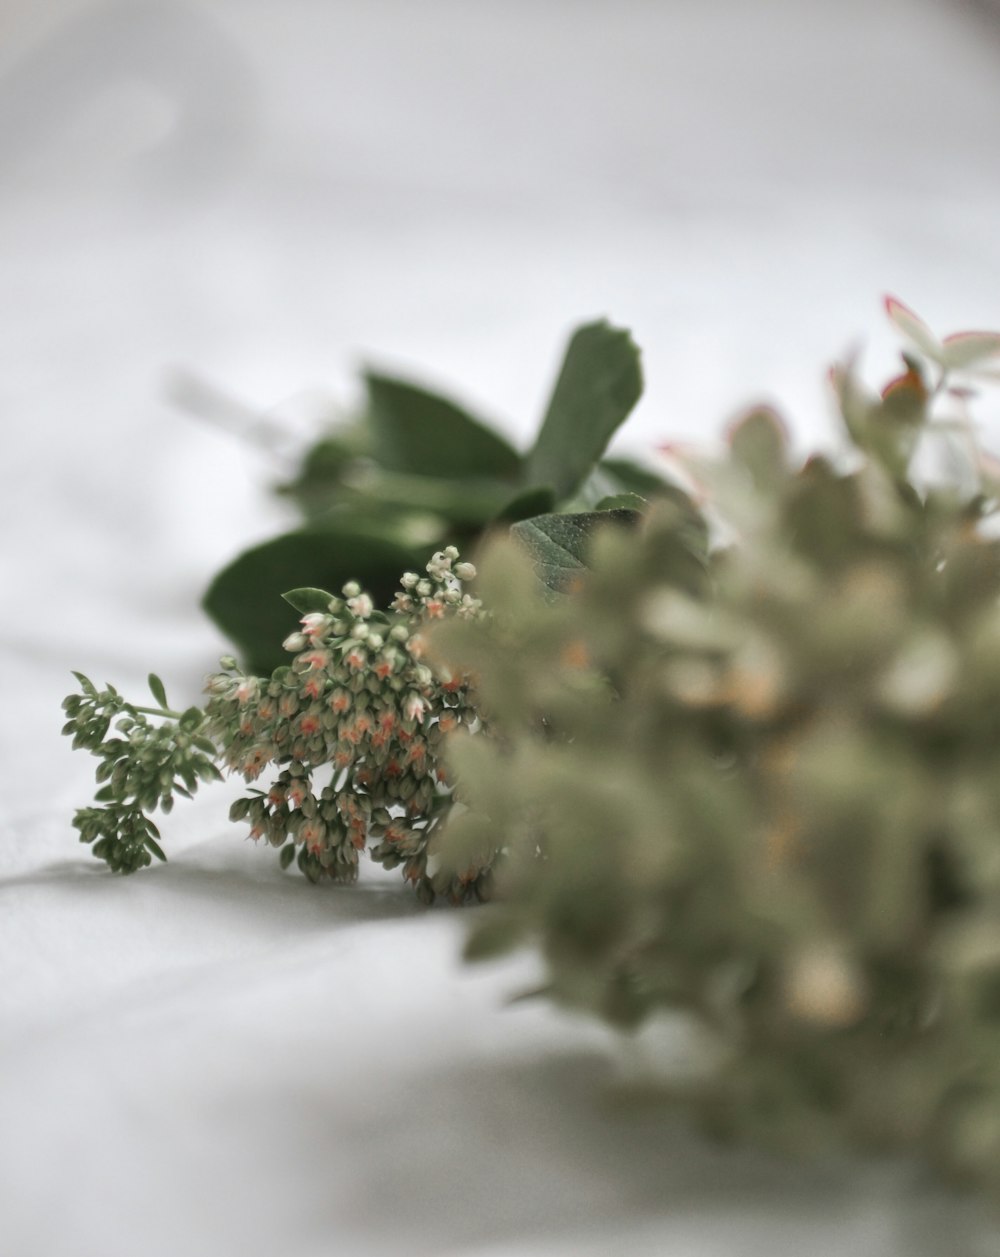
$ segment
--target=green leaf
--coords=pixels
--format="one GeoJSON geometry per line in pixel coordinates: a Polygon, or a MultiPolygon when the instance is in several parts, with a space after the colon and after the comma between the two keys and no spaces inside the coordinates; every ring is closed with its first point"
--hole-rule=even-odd
{"type": "Polygon", "coordinates": [[[198,706],[190,706],[181,715],[178,722],[181,729],[189,733],[199,728],[203,722],[205,717],[204,712],[198,706]]]}
{"type": "Polygon", "coordinates": [[[166,862],[167,858],[162,849],[152,836],[147,836],[145,840],[145,845],[159,861],[166,862]]]}
{"type": "Polygon", "coordinates": [[[944,357],[944,366],[953,369],[965,369],[1000,356],[1000,334],[992,332],[970,331],[946,336],[943,341],[944,357]]]}
{"type": "MultiPolygon", "coordinates": [[[[391,512],[432,514],[454,524],[480,526],[492,519],[510,497],[511,487],[509,481],[473,473],[462,479],[449,478],[439,475],[405,474],[370,465],[347,486],[342,489],[339,502],[333,509],[343,519],[348,512],[357,520],[360,511],[386,522],[391,512]]],[[[327,521],[318,514],[313,522],[318,526],[327,521]]],[[[334,520],[337,516],[332,512],[328,519],[334,520]]]]}
{"type": "Polygon", "coordinates": [[[942,344],[926,324],[915,313],[896,298],[887,295],[884,301],[886,312],[893,323],[905,338],[919,351],[937,362],[942,362],[944,355],[942,344]]]}
{"type": "Polygon", "coordinates": [[[71,673],[76,679],[85,693],[90,697],[94,698],[98,695],[96,688],[89,678],[80,672],[75,670],[71,673]]]}
{"type": "Polygon", "coordinates": [[[513,523],[535,516],[552,512],[555,506],[555,491],[549,486],[539,486],[520,492],[505,505],[496,517],[495,522],[500,523],[508,522],[513,523]]]}
{"type": "Polygon", "coordinates": [[[783,422],[776,412],[768,407],[759,407],[752,410],[730,428],[729,442],[734,460],[745,468],[760,491],[771,491],[785,478],[787,467],[787,433],[783,422]]]}
{"type": "Polygon", "coordinates": [[[426,556],[387,538],[360,532],[331,528],[308,528],[287,533],[244,552],[215,577],[204,598],[203,605],[216,624],[235,642],[251,671],[265,675],[288,660],[280,644],[296,624],[282,593],[292,587],[340,588],[349,580],[358,580],[377,603],[387,603],[394,595],[402,571],[419,566],[426,556]]]}
{"type": "Polygon", "coordinates": [[[603,512],[617,510],[628,510],[641,513],[647,509],[649,505],[648,500],[638,494],[630,492],[624,492],[607,496],[599,500],[594,507],[595,512],[603,512]]]}
{"type": "Polygon", "coordinates": [[[287,843],[281,850],[279,857],[279,863],[282,870],[287,869],[295,857],[296,853],[295,846],[291,843],[287,843]]]}
{"type": "Polygon", "coordinates": [[[150,691],[154,698],[161,708],[168,708],[167,698],[164,685],[161,679],[155,673],[150,673],[148,679],[148,683],[150,691]]]}
{"type": "Polygon", "coordinates": [[[640,521],[639,513],[629,510],[608,511],[558,515],[545,515],[522,521],[512,526],[511,533],[530,555],[541,579],[551,590],[564,591],[571,587],[575,578],[587,568],[588,551],[595,531],[602,526],[613,525],[633,527],[640,521]]]}
{"type": "Polygon", "coordinates": [[[602,321],[580,327],[571,338],[535,445],[528,457],[527,478],[530,483],[554,485],[557,500],[565,500],[577,490],[603,453],[612,435],[631,411],[641,395],[643,387],[639,352],[628,332],[602,321]]]}
{"type": "Polygon", "coordinates": [[[368,392],[370,421],[374,438],[374,457],[385,469],[421,475],[458,479],[472,477],[515,479],[521,472],[522,460],[517,451],[492,428],[449,399],[411,383],[369,370],[364,376],[368,392]]]}
{"type": "Polygon", "coordinates": [[[651,498],[663,493],[668,487],[662,477],[633,460],[625,458],[605,458],[600,461],[598,468],[616,481],[623,491],[633,492],[647,499],[651,498]]]}
{"type": "Polygon", "coordinates": [[[280,596],[302,615],[313,613],[327,613],[329,609],[329,604],[334,599],[334,595],[322,589],[311,587],[302,587],[285,592],[280,596]]]}

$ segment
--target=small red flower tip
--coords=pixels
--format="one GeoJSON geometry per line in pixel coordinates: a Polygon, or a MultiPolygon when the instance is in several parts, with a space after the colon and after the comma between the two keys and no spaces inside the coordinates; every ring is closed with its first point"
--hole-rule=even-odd
{"type": "Polygon", "coordinates": [[[928,391],[921,376],[913,368],[908,368],[905,372],[889,381],[881,391],[881,399],[884,401],[897,394],[905,392],[912,392],[922,399],[927,399],[928,391]]]}

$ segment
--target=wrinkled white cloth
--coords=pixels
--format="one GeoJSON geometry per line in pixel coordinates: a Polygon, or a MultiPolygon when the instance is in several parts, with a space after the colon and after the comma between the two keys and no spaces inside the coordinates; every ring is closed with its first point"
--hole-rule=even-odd
{"type": "Polygon", "coordinates": [[[0,415],[2,419],[0,945],[0,1252],[15,1257],[329,1257],[575,1257],[998,1254],[1000,1230],[902,1165],[792,1166],[752,1151],[713,1150],[666,1112],[615,1108],[607,1089],[629,1053],[602,1029],[534,1004],[505,1005],[538,976],[530,956],[475,970],[460,964],[465,914],[420,908],[398,880],[369,869],[356,889],[312,889],[224,819],[239,783],[209,790],[163,825],[169,864],[116,880],[76,842],[70,814],[91,797],[93,763],[58,738],[71,667],[139,694],[152,667],[179,701],[191,701],[225,645],[196,604],[213,570],[290,518],[266,490],[284,465],[180,413],[165,397],[170,370],[189,369],[259,411],[273,407],[302,442],[328,399],[349,404],[357,361],[370,359],[450,387],[526,441],[536,422],[572,324],[604,313],[631,327],[644,350],[648,392],[622,443],[635,450],[669,439],[714,440],[739,404],[765,398],[785,409],[802,444],[831,439],[823,367],[864,333],[873,365],[891,358],[878,298],[895,291],[943,331],[1000,324],[999,25],[972,3],[668,0],[433,0],[6,3],[0,59],[0,415]]]}

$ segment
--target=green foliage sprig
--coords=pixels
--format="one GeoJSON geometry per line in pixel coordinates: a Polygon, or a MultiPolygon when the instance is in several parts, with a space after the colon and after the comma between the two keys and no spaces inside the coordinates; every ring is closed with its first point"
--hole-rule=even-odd
{"type": "Polygon", "coordinates": [[[113,871],[128,873],[151,864],[152,855],[161,860],[166,858],[159,844],[159,831],[148,813],[158,809],[168,814],[176,795],[190,798],[200,782],[222,779],[215,762],[216,746],[204,733],[205,715],[197,706],[178,713],[169,708],[163,684],[155,674],[150,674],[149,685],[157,707],[138,707],[125,700],[111,684],[101,691],[82,673],[75,673],[82,692],[68,696],[62,705],[69,718],[61,731],[73,738],[72,746],[88,750],[101,761],[95,773],[100,786],[93,806],[78,810],[73,821],[82,842],[91,844],[94,855],[105,860],[113,871]]]}

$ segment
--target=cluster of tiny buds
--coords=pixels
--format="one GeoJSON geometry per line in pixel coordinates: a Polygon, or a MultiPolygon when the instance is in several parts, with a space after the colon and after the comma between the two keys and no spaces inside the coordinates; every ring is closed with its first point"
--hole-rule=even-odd
{"type": "MultiPolygon", "coordinates": [[[[234,804],[232,818],[249,822],[251,835],[282,847],[283,865],[296,855],[299,868],[314,880],[323,875],[349,881],[356,873],[358,851],[372,841],[371,856],[388,867],[399,867],[423,896],[434,897],[425,861],[428,840],[451,808],[451,787],[438,755],[442,739],[461,725],[479,727],[464,677],[437,676],[422,660],[424,624],[453,613],[468,618],[481,615],[481,604],[463,591],[462,583],[476,577],[473,564],[458,561],[458,551],[450,546],[429,560],[426,578],[407,572],[389,614],[378,610],[356,582],[345,583],[338,597],[311,592],[312,607],[283,645],[294,657],[268,679],[245,675],[230,657],[221,661],[224,671],[208,679],[208,727],[220,743],[225,764],[251,782],[271,763],[282,767],[277,783],[234,804]],[[324,790],[313,789],[310,774],[325,764],[333,767],[333,779],[324,790]]],[[[465,883],[444,893],[466,894],[465,883]]]]}
{"type": "Polygon", "coordinates": [[[433,555],[426,568],[427,576],[423,577],[413,572],[405,572],[401,579],[402,589],[392,604],[394,610],[405,613],[421,610],[430,619],[441,618],[447,609],[454,610],[461,618],[474,619],[481,611],[481,601],[464,592],[461,585],[476,578],[476,570],[473,564],[458,560],[459,552],[453,545],[433,555]]]}

